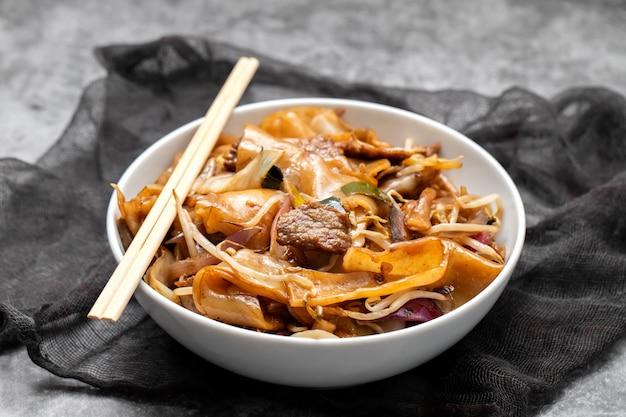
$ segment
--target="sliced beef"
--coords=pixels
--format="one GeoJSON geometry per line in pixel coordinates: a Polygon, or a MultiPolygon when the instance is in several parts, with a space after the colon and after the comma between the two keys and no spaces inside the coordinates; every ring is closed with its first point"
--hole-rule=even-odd
{"type": "Polygon", "coordinates": [[[340,212],[332,207],[317,203],[306,203],[289,211],[279,217],[277,224],[277,242],[282,245],[290,245],[305,250],[318,250],[340,254],[344,253],[351,245],[351,238],[349,234],[349,220],[346,214],[340,212]]]}
{"type": "Polygon", "coordinates": [[[429,146],[423,146],[411,149],[407,149],[400,147],[385,146],[369,143],[359,139],[353,135],[349,140],[336,142],[336,146],[342,150],[346,156],[355,158],[368,159],[379,159],[384,158],[396,161],[404,160],[414,154],[419,153],[425,156],[429,156],[438,152],[441,144],[437,143],[429,146]]]}
{"type": "Polygon", "coordinates": [[[308,139],[286,139],[286,141],[295,145],[305,152],[314,153],[325,159],[331,159],[339,156],[343,156],[343,150],[338,147],[333,139],[318,135],[308,139]]]}
{"type": "Polygon", "coordinates": [[[343,150],[344,154],[349,157],[368,159],[375,159],[386,158],[392,160],[402,160],[408,158],[415,152],[407,149],[396,147],[382,147],[373,145],[359,140],[353,136],[351,139],[343,141],[337,142],[336,146],[343,150]]]}

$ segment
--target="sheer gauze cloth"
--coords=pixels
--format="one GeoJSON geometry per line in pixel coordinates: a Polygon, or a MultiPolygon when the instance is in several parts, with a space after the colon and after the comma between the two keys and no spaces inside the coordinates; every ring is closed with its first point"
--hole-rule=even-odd
{"type": "Polygon", "coordinates": [[[527,239],[519,266],[499,301],[483,321],[457,345],[421,367],[380,382],[338,390],[309,390],[269,385],[237,376],[199,359],[167,336],[133,300],[117,323],[87,319],[87,313],[116,266],[105,237],[104,218],[111,187],[131,161],[150,144],[172,129],[203,115],[239,56],[257,54],[201,38],[170,37],[146,44],[108,46],[95,51],[109,75],[88,86],[64,135],[34,166],[15,159],[0,160],[0,274],[0,353],[23,343],[33,362],[57,375],[78,379],[113,394],[151,403],[163,401],[185,413],[200,410],[211,415],[226,414],[236,406],[237,415],[443,415],[520,416],[532,414],[549,401],[585,366],[602,358],[603,353],[625,335],[626,326],[626,100],[621,95],[603,88],[574,88],[548,99],[515,87],[494,98],[467,91],[424,91],[345,83],[265,57],[241,103],[288,97],[315,96],[359,99],[400,107],[428,116],[462,132],[482,145],[500,161],[520,188],[527,212],[527,239]]]}

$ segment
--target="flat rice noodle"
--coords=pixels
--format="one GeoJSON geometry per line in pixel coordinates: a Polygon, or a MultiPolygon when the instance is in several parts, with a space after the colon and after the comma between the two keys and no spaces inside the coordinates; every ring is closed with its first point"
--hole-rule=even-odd
{"type": "Polygon", "coordinates": [[[308,304],[312,306],[323,305],[359,298],[361,294],[367,294],[373,288],[380,286],[376,274],[362,271],[347,273],[334,273],[322,272],[293,266],[273,257],[246,249],[241,249],[233,257],[241,266],[264,273],[266,279],[260,279],[241,270],[234,270],[222,263],[219,267],[228,272],[222,277],[250,293],[258,294],[293,307],[304,307],[308,304]],[[290,277],[299,277],[291,280],[290,277]]]}
{"type": "Polygon", "coordinates": [[[353,129],[345,123],[337,114],[334,110],[327,109],[313,117],[310,121],[309,124],[312,129],[319,134],[325,135],[337,134],[353,129]]]}
{"type": "Polygon", "coordinates": [[[309,306],[313,307],[320,306],[325,306],[342,302],[356,299],[379,296],[382,294],[386,295],[396,291],[390,286],[380,283],[377,274],[371,272],[361,271],[338,273],[333,273],[311,270],[302,268],[300,274],[312,281],[314,285],[314,290],[310,290],[301,286],[296,282],[290,281],[285,283],[288,289],[290,305],[296,307],[309,306]]]}
{"type": "Polygon", "coordinates": [[[282,111],[269,116],[260,123],[259,126],[275,137],[283,138],[287,137],[310,138],[316,135],[315,130],[308,124],[306,120],[299,116],[295,111],[288,110],[286,111],[282,111]]]}
{"type": "Polygon", "coordinates": [[[457,243],[451,240],[445,239],[444,242],[448,248],[449,256],[449,264],[446,274],[440,282],[435,284],[430,288],[438,288],[449,285],[455,289],[451,292],[453,308],[457,308],[476,296],[488,286],[498,275],[502,271],[504,264],[493,262],[463,247],[457,243]]]}
{"type": "Polygon", "coordinates": [[[237,252],[234,257],[241,265],[272,276],[292,274],[301,277],[304,281],[312,283],[312,288],[308,287],[297,280],[283,279],[274,279],[259,280],[238,271],[224,278],[232,281],[236,285],[253,293],[258,293],[264,296],[294,307],[314,306],[324,306],[350,300],[372,297],[382,297],[400,291],[420,286],[425,282],[438,282],[445,273],[446,266],[445,262],[435,265],[429,265],[421,270],[414,269],[412,275],[389,282],[381,282],[379,272],[359,270],[340,273],[330,273],[287,265],[272,257],[244,249],[237,252]]]}
{"type": "Polygon", "coordinates": [[[289,274],[293,268],[288,264],[281,263],[278,259],[245,248],[238,251],[233,255],[233,259],[239,264],[247,268],[261,272],[265,279],[247,274],[243,271],[233,269],[225,263],[220,264],[221,268],[228,272],[223,278],[231,282],[241,288],[251,293],[257,294],[284,304],[288,304],[289,299],[286,287],[284,282],[281,278],[271,279],[274,277],[289,274]]]}
{"type": "Polygon", "coordinates": [[[264,277],[252,276],[242,270],[236,271],[222,264],[221,270],[226,271],[222,278],[251,293],[260,295],[294,307],[308,307],[326,306],[346,301],[365,298],[382,297],[405,290],[416,288],[432,290],[449,286],[453,287],[454,308],[461,305],[484,289],[499,273],[503,266],[486,260],[451,241],[432,237],[393,244],[387,251],[379,252],[353,247],[349,249],[344,258],[344,273],[332,273],[291,266],[275,258],[246,249],[239,250],[233,257],[241,265],[255,271],[261,271],[264,277]],[[301,279],[289,279],[296,276],[301,279]]]}
{"type": "Polygon", "coordinates": [[[193,298],[196,306],[200,312],[210,318],[226,323],[238,326],[255,328],[272,331],[279,330],[284,327],[282,320],[274,316],[265,316],[258,297],[238,287],[224,277],[233,273],[228,269],[218,266],[210,266],[202,269],[195,275],[193,286],[193,298]]]}
{"type": "Polygon", "coordinates": [[[290,305],[304,305],[304,299],[309,306],[324,306],[350,300],[375,297],[382,297],[412,288],[424,287],[441,281],[446,272],[448,258],[446,248],[439,239],[427,239],[420,241],[403,242],[391,246],[389,250],[378,252],[352,246],[344,256],[344,273],[327,273],[305,269],[301,273],[314,283],[316,292],[309,292],[293,283],[287,283],[290,293],[290,305]],[[382,275],[383,281],[379,281],[382,275]]]}
{"type": "MultiPolygon", "coordinates": [[[[229,236],[243,229],[241,225],[253,219],[267,201],[281,192],[276,190],[259,188],[250,190],[220,193],[209,193],[197,198],[194,210],[197,216],[201,219],[207,234],[220,233],[229,236]]],[[[264,229],[253,237],[254,242],[250,242],[250,246],[259,247],[267,245],[272,220],[280,205],[276,204],[263,218],[256,226],[264,229]]]]}
{"type": "Polygon", "coordinates": [[[318,134],[327,134],[350,130],[352,129],[347,123],[340,118],[334,110],[315,107],[307,107],[305,106],[278,111],[266,117],[259,125],[263,129],[272,135],[281,138],[310,138],[318,134]]]}
{"type": "Polygon", "coordinates": [[[148,285],[154,289],[159,293],[174,303],[181,304],[180,299],[172,290],[173,280],[170,276],[170,267],[175,261],[173,254],[169,251],[163,248],[162,248],[159,256],[147,271],[144,278],[148,285]]]}
{"type": "Polygon", "coordinates": [[[434,237],[425,237],[416,240],[394,243],[387,250],[380,252],[375,252],[368,249],[353,247],[348,250],[344,257],[344,270],[362,270],[380,273],[389,283],[411,281],[415,288],[433,290],[449,286],[453,287],[452,296],[453,308],[457,308],[474,297],[488,286],[502,270],[503,265],[488,260],[472,252],[453,241],[434,237]],[[438,270],[437,264],[442,266],[443,274],[439,277],[434,274],[427,274],[423,272],[438,270]]]}
{"type": "Polygon", "coordinates": [[[347,175],[341,172],[346,170],[336,168],[337,162],[332,160],[327,161],[319,155],[315,153],[303,151],[302,148],[293,143],[273,136],[264,130],[252,125],[245,125],[244,133],[238,147],[237,169],[241,169],[252,160],[263,150],[281,151],[282,155],[275,163],[281,170],[286,180],[297,188],[300,193],[306,194],[316,199],[322,199],[334,195],[338,197],[343,197],[340,189],[342,185],[360,179],[364,174],[355,171],[355,175],[347,175]]]}
{"type": "Polygon", "coordinates": [[[137,233],[140,227],[159,195],[163,187],[155,184],[145,186],[133,199],[126,201],[124,195],[117,185],[112,184],[115,191],[118,202],[118,207],[122,218],[133,236],[137,233]]]}
{"type": "MultiPolygon", "coordinates": [[[[375,251],[361,247],[350,247],[344,256],[342,268],[346,271],[369,271],[382,275],[387,283],[403,279],[409,276],[438,268],[447,265],[448,257],[447,248],[441,239],[433,237],[426,237],[418,239],[394,243],[387,250],[381,251],[375,251]]],[[[426,286],[442,278],[433,276],[429,278],[435,281],[429,281],[425,278],[417,287],[426,286]]]]}
{"type": "Polygon", "coordinates": [[[259,127],[247,123],[244,127],[243,134],[237,148],[237,159],[236,170],[240,171],[263,150],[275,150],[282,151],[282,156],[275,164],[282,169],[290,165],[290,159],[301,150],[293,144],[278,139],[259,127]]]}
{"type": "Polygon", "coordinates": [[[343,174],[337,170],[332,168],[322,157],[316,154],[307,152],[301,152],[293,156],[291,167],[286,167],[283,171],[284,177],[298,189],[300,193],[306,194],[318,200],[333,196],[341,198],[345,196],[340,188],[345,184],[361,178],[343,174]]]}

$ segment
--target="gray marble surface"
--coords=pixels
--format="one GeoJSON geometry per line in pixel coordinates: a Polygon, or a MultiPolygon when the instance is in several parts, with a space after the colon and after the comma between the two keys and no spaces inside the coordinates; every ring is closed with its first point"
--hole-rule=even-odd
{"type": "MultiPolygon", "coordinates": [[[[93,47],[116,43],[139,43],[175,33],[199,35],[245,47],[298,65],[314,67],[318,72],[352,81],[426,89],[470,89],[493,96],[512,86],[521,86],[548,97],[570,86],[606,86],[626,95],[626,0],[542,0],[426,1],[404,0],[396,1],[358,0],[313,1],[246,0],[242,1],[194,0],[87,1],[83,0],[0,0],[0,157],[15,157],[34,163],[60,136],[72,115],[84,87],[105,74],[92,55],[93,47]]],[[[32,364],[23,348],[0,353],[0,416],[53,416],[176,415],[171,408],[105,395],[79,382],[58,378],[32,364]]],[[[626,416],[626,340],[622,340],[607,355],[577,374],[554,403],[540,411],[540,416],[626,416]]]]}

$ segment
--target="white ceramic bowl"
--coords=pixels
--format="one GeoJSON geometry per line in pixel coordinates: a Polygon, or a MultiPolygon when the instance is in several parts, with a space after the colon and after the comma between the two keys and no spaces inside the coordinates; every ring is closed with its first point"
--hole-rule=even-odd
{"type": "MultiPolygon", "coordinates": [[[[416,114],[382,105],[349,100],[305,98],[270,101],[241,106],[235,110],[225,130],[236,135],[241,133],[244,122],[256,123],[276,110],[303,105],[345,108],[345,120],[355,126],[374,128],[383,139],[400,145],[408,135],[423,144],[442,143],[442,156],[452,158],[463,154],[463,169],[447,173],[456,183],[466,185],[472,193],[484,194],[499,193],[504,204],[504,214],[498,240],[507,247],[507,263],[498,277],[483,291],[461,307],[436,319],[413,327],[384,334],[344,339],[310,340],[255,332],[205,318],[169,301],[142,281],[135,293],[135,297],[150,316],[170,335],[190,350],[214,364],[245,376],[268,382],[293,386],[321,388],[344,387],[378,380],[407,371],[435,357],[459,341],[487,314],[503,291],[520,256],[525,236],[525,216],[522,201],[514,183],[498,162],[480,146],[463,135],[441,124],[416,114]]],[[[131,165],[117,183],[126,196],[133,196],[145,185],[154,181],[163,170],[170,165],[174,153],[184,148],[201,121],[196,120],[181,127],[162,138],[143,153],[131,165]]],[[[119,216],[115,194],[111,198],[106,220],[109,241],[113,254],[118,261],[123,257],[123,251],[115,223],[119,216]]]]}

